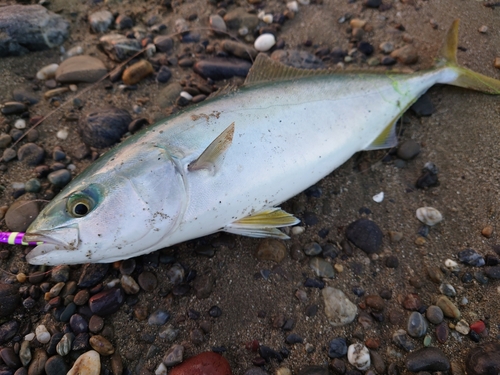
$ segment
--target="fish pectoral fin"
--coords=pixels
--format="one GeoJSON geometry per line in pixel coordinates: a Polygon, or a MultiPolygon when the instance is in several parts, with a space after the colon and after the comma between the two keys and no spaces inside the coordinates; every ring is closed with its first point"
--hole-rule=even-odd
{"type": "Polygon", "coordinates": [[[233,139],[235,124],[233,122],[209,145],[197,159],[188,165],[188,171],[195,171],[204,169],[210,171],[213,175],[218,170],[223,160],[223,156],[224,154],[231,144],[233,139]]]}
{"type": "Polygon", "coordinates": [[[300,220],[279,208],[273,208],[265,210],[238,220],[226,226],[223,230],[227,232],[252,237],[259,237],[257,238],[269,237],[285,239],[290,238],[278,229],[276,228],[298,224],[300,220]]]}
{"type": "Polygon", "coordinates": [[[382,132],[368,147],[364,148],[364,151],[383,149],[391,148],[397,146],[398,142],[396,131],[396,127],[397,119],[390,123],[382,132]]]}

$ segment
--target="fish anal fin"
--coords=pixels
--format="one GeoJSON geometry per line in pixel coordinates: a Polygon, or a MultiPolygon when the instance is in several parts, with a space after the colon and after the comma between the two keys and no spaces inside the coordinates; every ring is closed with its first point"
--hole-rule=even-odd
{"type": "Polygon", "coordinates": [[[279,208],[273,208],[271,209],[264,210],[252,215],[248,216],[238,220],[230,224],[223,229],[224,231],[236,234],[253,237],[262,237],[285,238],[289,238],[285,234],[276,228],[294,225],[300,222],[300,220],[279,208]]]}
{"type": "Polygon", "coordinates": [[[397,119],[387,125],[385,129],[380,134],[369,146],[364,149],[364,151],[384,149],[395,147],[398,143],[398,140],[396,132],[396,125],[397,119]]]}
{"type": "Polygon", "coordinates": [[[209,145],[197,159],[188,165],[188,171],[195,171],[204,169],[209,171],[213,174],[217,171],[222,162],[224,153],[228,149],[232,142],[235,128],[235,123],[233,122],[209,145]]]}

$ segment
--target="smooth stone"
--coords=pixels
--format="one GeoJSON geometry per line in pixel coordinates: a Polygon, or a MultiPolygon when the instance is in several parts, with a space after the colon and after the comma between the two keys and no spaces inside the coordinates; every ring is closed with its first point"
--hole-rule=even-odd
{"type": "Polygon", "coordinates": [[[140,41],[136,39],[130,39],[123,35],[119,34],[109,34],[100,38],[99,45],[110,58],[116,61],[121,62],[134,55],[142,49],[140,41]]]}
{"type": "Polygon", "coordinates": [[[459,320],[461,316],[461,314],[457,307],[445,296],[440,296],[437,300],[435,304],[437,306],[443,311],[444,316],[455,319],[459,320]]]}
{"type": "Polygon", "coordinates": [[[138,282],[140,286],[144,291],[149,292],[153,292],[156,288],[158,283],[157,278],[153,273],[149,271],[146,271],[141,273],[138,277],[138,282]]]}
{"type": "Polygon", "coordinates": [[[287,251],[286,247],[283,242],[275,239],[262,239],[255,253],[255,256],[258,260],[263,261],[271,261],[279,263],[286,257],[287,251]]]}
{"type": "Polygon", "coordinates": [[[241,7],[233,9],[229,11],[224,15],[223,19],[228,29],[237,30],[243,28],[248,29],[251,33],[258,26],[259,22],[259,18],[254,14],[248,13],[245,8],[241,7]]]}
{"type": "Polygon", "coordinates": [[[390,55],[391,57],[395,59],[399,62],[406,65],[410,65],[416,63],[418,60],[418,52],[416,48],[411,45],[407,45],[405,46],[397,49],[393,51],[390,55]]]}
{"type": "Polygon", "coordinates": [[[277,50],[272,52],[271,57],[272,60],[277,61],[285,65],[291,66],[296,68],[307,69],[321,69],[325,67],[325,66],[321,59],[310,53],[305,51],[293,50],[277,50]]]}
{"type": "Polygon", "coordinates": [[[12,90],[12,97],[15,101],[28,104],[31,105],[37,104],[40,100],[39,96],[30,89],[30,88],[19,87],[12,90]]]}
{"type": "Polygon", "coordinates": [[[148,319],[148,324],[151,325],[162,325],[166,323],[170,318],[170,314],[165,310],[161,309],[159,309],[152,313],[148,319]]]}
{"type": "Polygon", "coordinates": [[[47,346],[47,355],[48,353],[49,357],[55,355],[57,352],[57,346],[58,344],[61,340],[64,335],[62,332],[55,332],[51,337],[49,342],[47,346]]]}
{"type": "Polygon", "coordinates": [[[435,107],[432,102],[429,95],[426,93],[419,98],[417,100],[410,108],[414,114],[418,117],[425,117],[430,116],[436,111],[435,107]]]}
{"type": "MultiPolygon", "coordinates": [[[[21,299],[19,292],[19,287],[11,284],[0,283],[0,317],[7,317],[11,315],[16,309],[20,305],[21,299]]],[[[10,225],[7,225],[9,228],[10,230],[10,225]]]]}
{"type": "Polygon", "coordinates": [[[104,319],[97,315],[92,315],[92,316],[89,321],[89,328],[90,332],[94,333],[94,334],[99,332],[103,329],[104,325],[104,319]]]}
{"type": "Polygon", "coordinates": [[[136,294],[140,291],[140,287],[134,279],[134,278],[128,275],[122,275],[121,280],[120,278],[120,283],[125,293],[131,295],[136,294]]]}
{"type": "Polygon", "coordinates": [[[222,42],[221,47],[227,52],[237,57],[249,60],[254,60],[259,52],[251,47],[243,43],[227,39],[222,42]]]}
{"type": "Polygon", "coordinates": [[[103,280],[107,273],[109,269],[109,264],[103,263],[88,263],[83,266],[83,269],[78,282],[77,286],[81,288],[90,288],[96,285],[103,280]]]}
{"type": "Polygon", "coordinates": [[[371,364],[370,355],[369,351],[367,347],[360,343],[356,343],[349,346],[347,355],[349,363],[361,371],[365,371],[369,368],[371,364]]]}
{"type": "Polygon", "coordinates": [[[159,35],[154,38],[153,42],[158,52],[167,52],[171,51],[174,46],[174,41],[171,37],[164,35],[159,35]]]}
{"type": "Polygon", "coordinates": [[[262,34],[255,40],[254,45],[255,50],[259,51],[260,52],[265,52],[271,49],[276,43],[276,39],[274,35],[270,33],[265,33],[263,34],[262,34]]]}
{"type": "Polygon", "coordinates": [[[217,14],[211,14],[209,18],[209,23],[210,27],[215,34],[220,34],[224,35],[225,32],[226,34],[227,28],[226,24],[221,16],[217,14]]]}
{"type": "Polygon", "coordinates": [[[145,60],[141,60],[127,67],[124,71],[122,75],[122,79],[125,84],[130,86],[136,84],[148,76],[155,72],[154,71],[153,67],[149,61],[145,60]]]}
{"type": "Polygon", "coordinates": [[[378,252],[382,244],[383,234],[378,225],[374,222],[370,220],[366,219],[359,219],[349,225],[346,230],[346,235],[349,241],[350,241],[359,248],[363,251],[368,254],[372,254],[378,252]]]}
{"type": "Polygon", "coordinates": [[[27,201],[17,200],[10,206],[5,215],[5,223],[8,229],[13,232],[25,232],[31,223],[33,222],[40,212],[38,202],[34,201],[27,201]]]}
{"type": "Polygon", "coordinates": [[[370,350],[370,355],[371,363],[377,374],[384,374],[386,371],[386,366],[381,354],[374,350],[370,350]]]}
{"type": "Polygon", "coordinates": [[[432,207],[421,207],[416,210],[416,217],[423,223],[429,226],[433,226],[437,224],[443,220],[443,217],[441,213],[436,209],[432,207]]]}
{"type": "Polygon", "coordinates": [[[415,311],[411,313],[411,314],[408,320],[407,329],[409,335],[416,338],[424,336],[426,333],[428,328],[428,324],[426,320],[423,315],[415,311]]]}
{"type": "Polygon", "coordinates": [[[404,142],[400,145],[398,146],[397,155],[400,158],[407,161],[411,160],[417,156],[421,151],[421,149],[420,144],[415,141],[411,139],[404,142]]]}
{"type": "Polygon", "coordinates": [[[73,314],[70,319],[69,322],[71,328],[74,334],[77,335],[84,332],[88,332],[89,326],[88,322],[79,314],[73,314]]]}
{"type": "Polygon", "coordinates": [[[29,341],[24,340],[21,344],[19,355],[20,360],[23,366],[27,367],[31,361],[32,357],[31,351],[30,348],[30,341],[29,341]]]}
{"type": "Polygon", "coordinates": [[[118,142],[121,138],[128,130],[128,126],[132,120],[132,118],[127,110],[111,107],[109,108],[98,109],[88,114],[83,120],[79,122],[79,131],[84,143],[91,147],[100,148],[108,147],[118,142]]]}
{"type": "Polygon", "coordinates": [[[115,350],[112,344],[104,337],[100,335],[95,335],[90,338],[89,342],[91,347],[101,355],[104,356],[109,356],[114,353],[115,350]]]}
{"type": "Polygon", "coordinates": [[[193,375],[197,374],[210,375],[233,375],[228,361],[221,355],[214,352],[203,352],[186,360],[169,371],[169,375],[193,375]]]}
{"type": "Polygon", "coordinates": [[[469,323],[462,319],[456,323],[455,328],[456,331],[463,335],[468,335],[470,331],[470,328],[469,323]]]}
{"type": "Polygon", "coordinates": [[[335,274],[333,268],[333,267],[330,263],[323,259],[318,257],[313,257],[315,258],[311,258],[309,264],[317,276],[322,277],[330,278],[334,278],[335,274]]]}
{"type": "Polygon", "coordinates": [[[72,176],[70,171],[66,169],[61,169],[50,173],[47,177],[50,183],[57,187],[63,187],[68,184],[71,180],[72,176]]]}
{"type": "Polygon", "coordinates": [[[500,279],[500,266],[490,266],[484,268],[484,271],[487,277],[491,279],[500,279]]]}
{"type": "Polygon", "coordinates": [[[462,251],[461,251],[457,254],[460,262],[471,266],[477,267],[481,267],[485,265],[485,261],[482,255],[481,255],[474,250],[472,249],[466,249],[462,251]]]}
{"type": "Polygon", "coordinates": [[[90,349],[89,342],[90,337],[89,333],[84,332],[77,335],[75,338],[71,349],[74,351],[82,351],[90,349]]]}
{"type": "Polygon", "coordinates": [[[17,154],[15,150],[11,148],[6,148],[3,153],[2,156],[3,161],[6,162],[10,161],[16,158],[17,154]]]}
{"type": "Polygon", "coordinates": [[[118,30],[124,30],[132,28],[134,26],[134,22],[132,18],[128,16],[124,15],[119,15],[115,20],[115,28],[118,30]]]}
{"type": "Polygon", "coordinates": [[[41,348],[37,348],[34,353],[28,369],[28,375],[43,375],[45,372],[45,365],[47,361],[48,357],[48,356],[45,350],[41,348]]]}
{"type": "Polygon", "coordinates": [[[344,357],[347,353],[348,349],[346,341],[344,338],[337,338],[332,340],[331,340],[328,347],[328,357],[332,358],[340,358],[344,357]]]}
{"type": "Polygon", "coordinates": [[[179,329],[175,329],[172,325],[168,325],[165,329],[159,332],[158,336],[162,339],[163,339],[169,342],[173,342],[177,337],[180,331],[179,329]]]}
{"type": "Polygon", "coordinates": [[[102,33],[108,30],[114,20],[114,16],[110,11],[106,10],[102,10],[90,14],[88,17],[88,20],[92,30],[96,33],[102,33]]]}
{"type": "Polygon", "coordinates": [[[376,311],[381,311],[385,308],[385,303],[382,297],[378,295],[369,295],[365,297],[365,301],[366,305],[376,311]]]}
{"type": "Polygon", "coordinates": [[[174,82],[161,89],[157,96],[157,104],[161,107],[165,108],[173,105],[180,94],[183,90],[183,88],[178,82],[174,82]]]}
{"type": "Polygon", "coordinates": [[[312,242],[308,244],[303,248],[304,253],[309,256],[316,256],[320,254],[323,250],[321,246],[317,243],[316,242],[312,242]]]}
{"type": "Polygon", "coordinates": [[[38,325],[35,330],[36,338],[41,344],[45,344],[49,342],[51,336],[44,324],[40,325],[38,325]]]}
{"type": "Polygon", "coordinates": [[[161,66],[156,76],[156,81],[161,83],[165,83],[169,81],[172,76],[172,72],[171,71],[168,67],[164,66],[161,66]]]}
{"type": "Polygon", "coordinates": [[[19,358],[18,356],[13,349],[14,348],[6,347],[8,348],[4,348],[0,349],[0,358],[8,367],[12,369],[16,369],[20,367],[22,367],[22,363],[19,358]]]}
{"type": "Polygon", "coordinates": [[[246,77],[251,66],[251,63],[245,60],[233,58],[207,58],[209,59],[197,61],[192,69],[205,78],[210,78],[214,80],[219,80],[228,79],[237,76],[246,77]]]}
{"type": "Polygon", "coordinates": [[[32,178],[26,182],[25,187],[26,192],[33,193],[37,193],[39,192],[41,188],[41,184],[39,180],[35,178],[32,178]]]}
{"type": "MultiPolygon", "coordinates": [[[[17,102],[4,102],[0,107],[1,108],[0,112],[5,115],[21,114],[27,111],[28,110],[27,106],[23,103],[17,102]]],[[[4,9],[5,8],[0,8],[0,9],[4,9]]]]}
{"type": "Polygon", "coordinates": [[[86,55],[80,55],[78,56],[71,57],[63,61],[57,69],[55,77],[58,82],[65,83],[85,82],[90,83],[96,82],[103,78],[107,74],[107,70],[103,63],[98,59],[94,57],[86,55]]]}
{"type": "Polygon", "coordinates": [[[443,311],[438,306],[432,305],[427,308],[426,313],[426,317],[429,321],[430,322],[434,324],[439,324],[443,321],[444,317],[443,311]]]}
{"type": "Polygon", "coordinates": [[[198,276],[195,280],[193,287],[195,291],[197,299],[204,299],[209,297],[212,293],[215,287],[216,280],[213,274],[209,273],[205,273],[198,276]]]}
{"type": "Polygon", "coordinates": [[[5,148],[10,145],[12,141],[12,137],[8,134],[4,133],[1,133],[0,136],[0,148],[5,148]]]}
{"type": "Polygon", "coordinates": [[[44,367],[46,375],[53,375],[66,374],[68,371],[68,367],[63,357],[59,356],[60,355],[57,355],[50,357],[46,362],[44,367]]]}
{"type": "Polygon", "coordinates": [[[61,314],[59,318],[60,321],[65,322],[69,322],[71,318],[76,311],[77,308],[76,305],[72,302],[65,307],[61,314]]]}
{"type": "Polygon", "coordinates": [[[99,353],[93,350],[86,352],[80,356],[78,358],[75,362],[73,366],[66,375],[100,375],[101,369],[101,365],[99,353]]]}
{"type": "Polygon", "coordinates": [[[500,344],[497,342],[489,342],[477,346],[470,349],[465,360],[465,366],[467,375],[487,375],[500,373],[500,344]]]}
{"type": "Polygon", "coordinates": [[[456,296],[457,293],[455,289],[451,284],[444,283],[440,285],[439,289],[442,294],[448,296],[448,297],[452,297],[456,296]]]}
{"type": "Polygon", "coordinates": [[[48,49],[62,44],[69,37],[69,22],[59,15],[51,12],[41,5],[23,5],[18,4],[6,6],[0,8],[0,30],[2,30],[0,37],[0,57],[11,55],[18,56],[30,51],[38,51],[48,49]]]}
{"type": "Polygon", "coordinates": [[[92,312],[93,313],[102,317],[110,315],[118,311],[125,301],[125,295],[122,289],[117,287],[105,290],[94,295],[89,299],[89,305],[92,312]]]}
{"type": "Polygon", "coordinates": [[[326,287],[322,290],[322,294],[325,305],[325,313],[331,325],[337,327],[347,325],[353,321],[357,313],[357,306],[351,302],[341,290],[330,287],[326,287]]]}
{"type": "Polygon", "coordinates": [[[167,366],[174,366],[182,362],[183,358],[184,350],[184,346],[177,344],[171,347],[166,353],[162,360],[163,363],[167,366]]]}
{"type": "Polygon", "coordinates": [[[285,339],[285,342],[290,345],[292,345],[300,343],[300,344],[304,342],[304,339],[300,336],[298,334],[292,333],[288,335],[287,335],[285,339]]]}
{"type": "Polygon", "coordinates": [[[439,349],[434,347],[429,347],[425,348],[422,348],[411,353],[406,356],[405,363],[407,370],[412,372],[429,371],[429,372],[442,371],[447,372],[450,368],[450,363],[443,352],[439,349]]]}
{"type": "Polygon", "coordinates": [[[73,343],[75,339],[75,335],[71,332],[67,332],[69,333],[65,333],[59,342],[56,346],[56,351],[59,355],[63,357],[67,355],[71,350],[73,343]]]}
{"type": "Polygon", "coordinates": [[[393,343],[400,347],[408,352],[410,352],[415,349],[415,345],[404,330],[400,329],[401,330],[397,330],[392,336],[392,339],[393,343]]]}
{"type": "Polygon", "coordinates": [[[24,161],[30,166],[35,166],[42,163],[45,156],[45,152],[43,148],[35,144],[30,142],[25,144],[20,147],[17,153],[17,156],[20,161],[24,161]]]}

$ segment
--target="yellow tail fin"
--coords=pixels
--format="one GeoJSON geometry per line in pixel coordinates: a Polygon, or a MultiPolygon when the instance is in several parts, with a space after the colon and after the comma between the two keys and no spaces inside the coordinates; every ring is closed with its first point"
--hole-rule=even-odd
{"type": "Polygon", "coordinates": [[[446,66],[453,69],[459,75],[456,79],[448,84],[475,90],[490,94],[500,95],[500,80],[495,79],[481,74],[460,66],[458,65],[456,56],[458,43],[458,32],[459,20],[455,20],[451,26],[447,33],[446,38],[436,65],[439,66],[446,66]]]}

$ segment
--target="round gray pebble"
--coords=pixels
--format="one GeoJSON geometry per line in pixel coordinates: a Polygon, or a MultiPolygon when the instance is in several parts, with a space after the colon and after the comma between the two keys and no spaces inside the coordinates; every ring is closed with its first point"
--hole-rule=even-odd
{"type": "Polygon", "coordinates": [[[432,305],[431,304],[426,311],[426,317],[429,321],[430,322],[434,324],[439,324],[443,321],[444,317],[443,311],[438,306],[432,305]]]}
{"type": "Polygon", "coordinates": [[[50,183],[58,187],[62,187],[64,186],[71,181],[71,173],[69,170],[65,169],[61,169],[50,173],[47,177],[50,183]]]}
{"type": "Polygon", "coordinates": [[[410,160],[414,158],[420,153],[421,149],[420,145],[415,141],[413,140],[409,140],[404,142],[398,147],[397,154],[398,157],[404,160],[410,160]]]}

